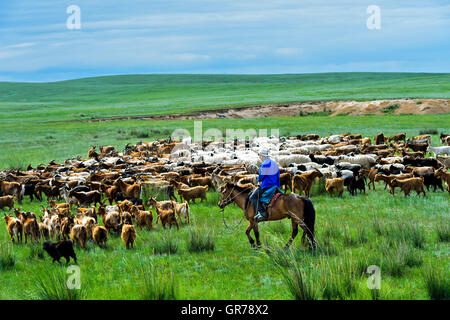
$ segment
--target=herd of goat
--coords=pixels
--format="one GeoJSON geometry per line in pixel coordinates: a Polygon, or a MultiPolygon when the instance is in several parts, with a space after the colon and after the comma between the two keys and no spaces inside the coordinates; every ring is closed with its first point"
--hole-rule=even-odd
{"type": "Polygon", "coordinates": [[[126,146],[124,152],[118,152],[113,146],[91,147],[87,159],[73,158],[59,164],[52,160],[48,165],[40,165],[34,168],[30,165],[24,170],[10,170],[0,171],[0,209],[8,208],[9,214],[4,216],[12,241],[22,242],[22,235],[31,240],[58,238],[58,243],[44,242],[44,248],[56,261],[61,256],[72,256],[70,240],[85,249],[88,240],[93,240],[99,247],[106,247],[109,233],[120,235],[127,249],[133,246],[136,236],[136,227],[153,229],[153,208],[163,227],[189,223],[190,212],[189,203],[206,200],[207,190],[214,190],[227,181],[239,186],[256,184],[259,162],[258,152],[263,148],[269,150],[270,157],[279,164],[281,187],[309,198],[313,182],[322,179],[327,193],[342,196],[345,187],[352,196],[366,191],[366,186],[375,189],[375,182],[383,181],[391,194],[395,195],[395,188],[400,188],[406,197],[411,191],[426,196],[425,187],[444,190],[442,184],[444,180],[450,194],[450,134],[440,134],[441,146],[431,146],[431,135],[418,136],[407,139],[405,133],[386,138],[381,132],[372,139],[352,134],[333,135],[328,137],[311,134],[287,138],[261,137],[240,141],[225,142],[221,140],[192,143],[191,139],[175,140],[169,139],[126,146]],[[46,196],[46,206],[42,205],[42,214],[24,211],[19,207],[25,195],[42,202],[46,196]],[[159,201],[152,197],[143,201],[146,190],[165,194],[169,200],[159,201]],[[98,215],[102,218],[102,224],[97,220],[98,215]],[[181,199],[179,203],[174,191],[181,199]]]}

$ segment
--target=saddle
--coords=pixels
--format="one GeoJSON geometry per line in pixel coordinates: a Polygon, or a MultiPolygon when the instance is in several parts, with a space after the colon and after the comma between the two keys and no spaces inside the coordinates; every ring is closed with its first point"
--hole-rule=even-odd
{"type": "Polygon", "coordinates": [[[283,193],[279,193],[279,192],[275,194],[267,207],[267,209],[269,209],[273,207],[278,199],[283,193]]]}

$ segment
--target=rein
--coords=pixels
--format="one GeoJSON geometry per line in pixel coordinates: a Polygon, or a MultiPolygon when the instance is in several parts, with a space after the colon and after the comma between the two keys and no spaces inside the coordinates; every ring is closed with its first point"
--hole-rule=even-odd
{"type": "Polygon", "coordinates": [[[221,207],[222,218],[224,225],[226,228],[227,229],[236,229],[242,222],[245,216],[245,211],[243,216],[242,216],[240,221],[235,225],[232,228],[227,225],[229,224],[226,223],[224,211],[226,206],[227,206],[233,202],[234,198],[235,198],[239,195],[244,192],[244,190],[240,192],[236,195],[233,197],[231,197],[231,193],[235,190],[233,185],[233,188],[230,193],[230,196],[226,199],[230,198],[232,199],[225,201],[226,205],[222,208],[221,207]]]}

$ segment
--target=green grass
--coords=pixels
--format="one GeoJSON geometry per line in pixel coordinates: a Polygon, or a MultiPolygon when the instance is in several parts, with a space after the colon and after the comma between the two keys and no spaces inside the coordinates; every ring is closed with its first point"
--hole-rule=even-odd
{"type": "MultiPolygon", "coordinates": [[[[110,122],[82,122],[78,120],[191,112],[201,110],[298,101],[337,100],[345,99],[360,100],[401,98],[449,98],[450,86],[450,74],[404,73],[325,73],[321,74],[254,75],[136,75],[100,77],[48,83],[0,83],[0,147],[3,151],[0,155],[0,169],[24,168],[30,163],[34,166],[51,160],[62,161],[70,157],[85,156],[91,145],[115,145],[121,152],[125,145],[143,140],[149,141],[160,138],[167,138],[175,128],[185,128],[192,131],[194,120],[164,121],[122,120],[110,122]]],[[[372,137],[381,131],[388,135],[406,131],[409,135],[418,134],[419,130],[415,125],[419,118],[423,128],[434,128],[441,132],[448,128],[449,115],[429,116],[405,116],[397,118],[386,118],[378,116],[356,117],[343,116],[336,119],[317,112],[314,117],[302,117],[259,119],[224,119],[203,121],[203,130],[210,128],[258,128],[262,127],[280,129],[280,133],[293,135],[316,132],[322,135],[337,134],[342,127],[359,133],[363,130],[372,137]]],[[[437,144],[437,137],[432,140],[437,144]]]]}
{"type": "MultiPolygon", "coordinates": [[[[225,228],[217,203],[219,197],[214,191],[208,191],[208,201],[191,206],[191,225],[164,230],[159,223],[151,230],[138,230],[134,248],[127,251],[119,236],[110,233],[107,249],[101,249],[89,240],[86,251],[75,246],[81,273],[81,291],[67,291],[64,285],[66,266],[51,263],[50,257],[42,251],[42,244],[12,244],[4,223],[0,230],[0,298],[5,299],[253,299],[425,299],[448,298],[449,243],[448,238],[448,208],[449,194],[445,192],[429,192],[426,197],[391,195],[378,184],[376,191],[370,190],[367,195],[350,196],[345,190],[343,198],[330,198],[323,190],[323,182],[315,183],[310,194],[317,213],[315,228],[318,248],[312,252],[301,245],[301,231],[293,243],[288,255],[282,248],[291,235],[291,222],[287,220],[260,224],[259,229],[264,246],[261,250],[251,249],[245,231],[248,222],[237,225],[242,217],[242,211],[233,204],[225,209],[226,221],[232,228],[225,228]],[[367,267],[374,264],[381,267],[381,290],[367,289],[367,267]]],[[[93,145],[114,145],[121,152],[126,144],[168,137],[175,128],[184,128],[193,133],[193,121],[153,121],[125,120],[106,122],[81,122],[77,120],[94,118],[186,112],[208,109],[277,102],[347,99],[361,100],[410,97],[427,98],[449,98],[450,78],[449,74],[339,73],[335,74],[234,76],[188,75],[129,76],[95,78],[41,84],[0,83],[0,168],[24,168],[30,163],[34,166],[54,159],[59,162],[78,156],[87,157],[87,151],[93,145]]],[[[317,133],[321,136],[346,132],[359,133],[372,138],[380,132],[390,135],[407,131],[407,136],[416,135],[425,128],[433,128],[440,132],[447,132],[450,114],[434,115],[384,115],[329,117],[325,115],[281,118],[203,120],[203,129],[254,128],[280,129],[280,135],[317,133]]],[[[30,203],[27,196],[21,208],[41,214],[41,202],[30,203]]],[[[433,133],[432,142],[439,146],[439,137],[433,133]]],[[[153,190],[147,190],[145,197],[152,195],[153,190]]]]}

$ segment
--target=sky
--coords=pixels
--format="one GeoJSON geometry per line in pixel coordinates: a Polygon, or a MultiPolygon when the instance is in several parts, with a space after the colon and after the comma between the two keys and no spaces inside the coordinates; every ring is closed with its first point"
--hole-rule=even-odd
{"type": "Polygon", "coordinates": [[[446,0],[352,0],[127,0],[0,0],[0,81],[55,81],[102,75],[168,73],[252,74],[339,72],[450,72],[450,1],[446,0]],[[66,22],[71,16],[66,9],[73,4],[80,8],[80,29],[69,29],[66,22]],[[367,20],[373,21],[373,13],[366,10],[374,5],[380,9],[379,29],[368,28],[367,20]]]}

